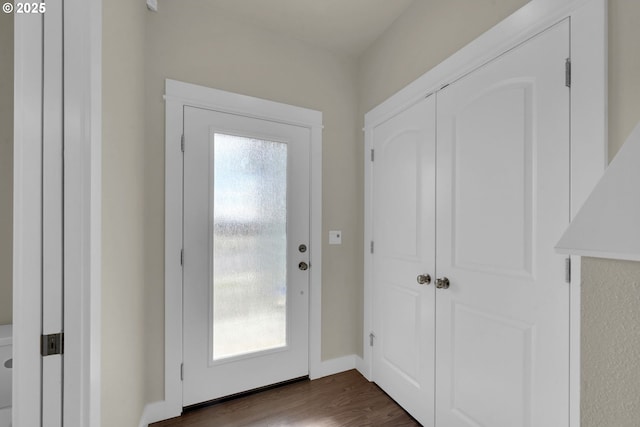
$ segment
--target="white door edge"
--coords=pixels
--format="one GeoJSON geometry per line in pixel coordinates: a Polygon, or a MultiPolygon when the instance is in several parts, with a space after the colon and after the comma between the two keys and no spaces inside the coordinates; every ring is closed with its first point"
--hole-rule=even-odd
{"type": "MultiPolygon", "coordinates": [[[[64,407],[65,425],[95,427],[100,426],[100,345],[101,289],[100,274],[101,222],[101,124],[101,69],[102,11],[101,0],[66,0],[64,10],[65,54],[65,141],[66,147],[65,170],[68,182],[82,187],[82,192],[70,187],[66,189],[66,223],[83,227],[69,226],[64,230],[68,262],[65,269],[66,300],[64,313],[66,325],[64,407]]],[[[13,348],[15,361],[13,373],[13,425],[40,425],[41,362],[39,338],[41,331],[41,236],[41,142],[42,124],[34,119],[42,115],[42,97],[43,19],[39,14],[21,14],[15,16],[14,111],[14,249],[13,348]]]]}
{"type": "Polygon", "coordinates": [[[182,268],[180,264],[180,252],[182,248],[182,188],[183,166],[181,147],[181,138],[183,130],[183,110],[185,106],[202,107],[222,112],[239,113],[246,116],[306,127],[311,130],[310,191],[310,291],[309,320],[309,376],[314,379],[321,371],[321,267],[322,231],[322,112],[187,83],[167,79],[165,89],[166,116],[165,151],[165,386],[164,415],[177,416],[182,412],[182,391],[181,368],[183,357],[183,329],[182,268]]]}
{"type": "Polygon", "coordinates": [[[13,396],[12,409],[13,425],[40,425],[41,362],[39,340],[41,332],[41,296],[42,210],[41,200],[42,190],[42,154],[41,139],[42,125],[41,120],[33,120],[42,116],[42,42],[43,26],[42,19],[37,15],[16,15],[15,24],[14,103],[14,167],[13,236],[13,356],[14,360],[12,392],[13,396]]]}
{"type": "MultiPolygon", "coordinates": [[[[562,19],[571,18],[571,58],[574,69],[578,67],[581,71],[579,77],[574,77],[571,89],[572,108],[571,113],[571,155],[572,159],[571,178],[571,205],[572,217],[582,204],[604,170],[607,163],[606,145],[607,111],[607,0],[583,0],[560,2],[547,2],[534,0],[481,36],[449,58],[395,94],[365,115],[365,146],[364,155],[365,169],[364,272],[363,373],[367,379],[373,380],[371,348],[369,344],[369,336],[372,326],[372,258],[369,248],[373,239],[372,220],[372,168],[370,151],[373,147],[373,128],[407,108],[423,97],[524,41],[562,19]]],[[[580,419],[580,285],[581,281],[579,257],[573,257],[570,315],[571,322],[570,331],[570,427],[579,427],[580,419]]]]}
{"type": "MultiPolygon", "coordinates": [[[[42,222],[43,226],[42,233],[43,244],[42,253],[42,335],[64,332],[63,312],[64,260],[64,233],[63,187],[64,163],[60,157],[64,153],[63,74],[63,6],[61,2],[52,2],[43,16],[44,22],[44,49],[43,113],[42,157],[43,166],[42,203],[43,215],[42,222]]],[[[63,422],[63,355],[50,355],[42,358],[42,427],[61,427],[63,422]]]]}

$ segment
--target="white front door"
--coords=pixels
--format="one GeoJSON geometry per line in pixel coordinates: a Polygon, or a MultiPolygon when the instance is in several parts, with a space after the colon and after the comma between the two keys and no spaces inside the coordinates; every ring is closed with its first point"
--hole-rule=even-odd
{"type": "Polygon", "coordinates": [[[569,55],[569,23],[564,21],[449,86],[437,94],[438,109],[437,130],[437,279],[448,279],[449,287],[436,290],[436,426],[441,427],[544,427],[569,425],[569,286],[565,281],[565,257],[555,253],[554,247],[570,220],[569,88],[565,84],[565,62],[569,55]]]}
{"type": "Polygon", "coordinates": [[[375,382],[425,426],[433,426],[434,396],[434,356],[433,347],[435,328],[434,286],[429,284],[435,271],[435,96],[431,96],[373,129],[374,158],[373,169],[373,224],[375,245],[373,256],[373,302],[374,318],[373,375],[375,382]]]}
{"type": "Polygon", "coordinates": [[[187,406],[291,379],[308,375],[309,245],[309,194],[310,132],[308,128],[234,114],[184,106],[184,372],[183,405],[187,406]]]}

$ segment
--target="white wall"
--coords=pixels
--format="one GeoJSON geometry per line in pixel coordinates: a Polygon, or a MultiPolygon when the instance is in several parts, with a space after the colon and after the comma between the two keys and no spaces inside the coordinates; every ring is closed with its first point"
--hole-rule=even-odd
{"type": "Polygon", "coordinates": [[[362,246],[361,221],[362,177],[358,168],[360,151],[357,126],[356,71],[355,59],[287,38],[247,23],[208,2],[196,0],[160,1],[159,12],[146,14],[146,123],[144,200],[145,220],[145,263],[147,308],[145,316],[147,401],[163,399],[163,323],[164,267],[163,263],[164,191],[164,79],[168,78],[323,111],[323,226],[322,359],[328,359],[357,353],[361,337],[361,320],[354,308],[358,305],[359,291],[362,285],[362,246]],[[327,246],[328,229],[342,229],[344,243],[340,246],[327,246]]]}
{"type": "Polygon", "coordinates": [[[146,8],[143,1],[120,0],[103,0],[103,106],[102,159],[103,163],[102,262],[102,427],[137,427],[144,406],[145,348],[144,314],[145,310],[144,281],[144,158],[144,19],[146,8]]]}
{"type": "Polygon", "coordinates": [[[12,269],[13,201],[13,62],[13,14],[0,13],[0,20],[0,324],[12,323],[12,269]]]}

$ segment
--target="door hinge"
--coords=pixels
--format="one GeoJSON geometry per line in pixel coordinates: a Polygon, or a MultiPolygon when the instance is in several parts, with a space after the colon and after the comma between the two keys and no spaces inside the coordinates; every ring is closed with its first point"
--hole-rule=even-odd
{"type": "Polygon", "coordinates": [[[567,58],[565,62],[565,83],[566,87],[571,87],[572,70],[571,63],[571,59],[567,58]]]}
{"type": "Polygon", "coordinates": [[[184,381],[184,365],[185,364],[181,363],[180,368],[180,377],[181,381],[184,381]]]}
{"type": "Polygon", "coordinates": [[[185,250],[181,249],[180,254],[180,265],[183,266],[184,260],[184,251],[185,250]]]}
{"type": "Polygon", "coordinates": [[[373,163],[374,159],[374,149],[371,149],[370,152],[370,159],[373,163]]]}
{"type": "Polygon", "coordinates": [[[43,357],[53,355],[62,355],[64,352],[64,333],[54,333],[56,334],[41,335],[41,354],[43,357]]]}
{"type": "Polygon", "coordinates": [[[373,254],[374,252],[374,243],[372,240],[370,243],[370,253],[373,254]]]}
{"type": "Polygon", "coordinates": [[[565,282],[567,283],[571,283],[571,258],[567,257],[565,260],[565,282]]]}
{"type": "Polygon", "coordinates": [[[183,133],[181,136],[181,151],[184,152],[185,150],[185,138],[183,133]]]}
{"type": "Polygon", "coordinates": [[[374,341],[375,335],[372,331],[369,335],[369,345],[372,347],[374,345],[374,341]]]}

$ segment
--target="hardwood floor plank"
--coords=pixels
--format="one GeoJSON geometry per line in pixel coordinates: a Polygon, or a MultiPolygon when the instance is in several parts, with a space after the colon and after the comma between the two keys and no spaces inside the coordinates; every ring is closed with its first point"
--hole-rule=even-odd
{"type": "Polygon", "coordinates": [[[378,427],[409,427],[421,426],[388,396],[374,384],[369,382],[356,371],[353,370],[312,381],[302,381],[187,412],[183,416],[153,424],[150,427],[347,427],[373,426],[378,427]]]}

